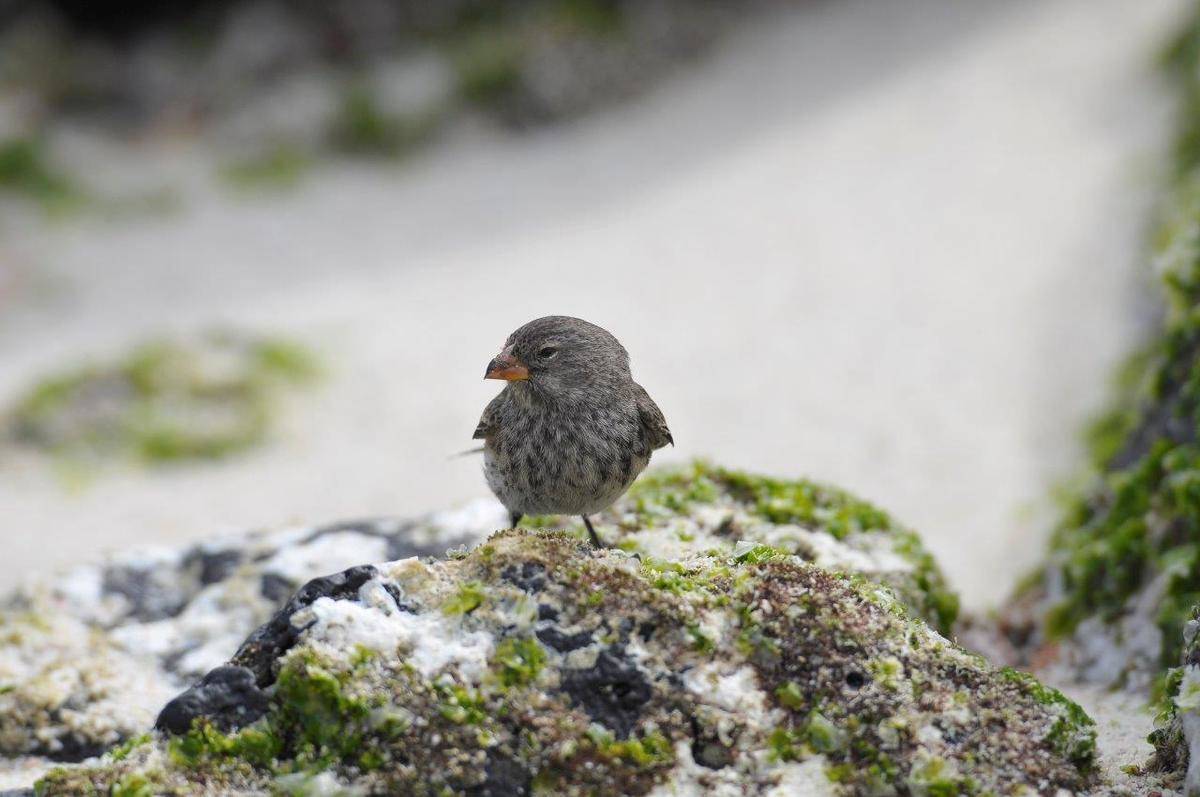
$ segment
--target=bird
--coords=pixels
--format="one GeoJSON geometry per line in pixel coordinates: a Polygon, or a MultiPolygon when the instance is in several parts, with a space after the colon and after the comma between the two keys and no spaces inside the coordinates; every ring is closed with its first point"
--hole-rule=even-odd
{"type": "Polygon", "coordinates": [[[486,407],[472,438],[483,441],[484,473],[489,488],[509,512],[514,529],[525,515],[578,515],[583,519],[593,547],[604,547],[589,516],[610,507],[625,492],[649,462],[654,451],[674,442],[663,412],[631,375],[628,353],[616,337],[598,325],[570,316],[545,316],[524,324],[505,339],[501,352],[488,363],[484,378],[506,381],[505,387],[486,407]]]}

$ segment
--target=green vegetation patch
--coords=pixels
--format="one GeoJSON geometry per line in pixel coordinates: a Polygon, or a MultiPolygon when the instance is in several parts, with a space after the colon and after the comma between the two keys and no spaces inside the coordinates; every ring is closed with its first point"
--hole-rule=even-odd
{"type": "MultiPolygon", "coordinates": [[[[1088,473],[1066,496],[1066,509],[1053,535],[1047,564],[1022,585],[1019,595],[1025,604],[1041,605],[1040,636],[1053,641],[1076,634],[1110,634],[1119,647],[1129,625],[1153,624],[1162,633],[1159,650],[1116,650],[1113,655],[1126,654],[1125,669],[1118,676],[1155,677],[1153,697],[1160,725],[1150,739],[1157,745],[1155,768],[1171,772],[1185,766],[1186,753],[1178,716],[1185,628],[1200,602],[1200,3],[1193,3],[1191,13],[1165,52],[1163,61],[1178,96],[1176,128],[1169,178],[1154,237],[1154,269],[1159,280],[1166,311],[1159,331],[1116,374],[1109,408],[1086,429],[1090,459],[1088,473]]],[[[1054,732],[1066,752],[1080,745],[1073,714],[1067,709],[1054,732]]]]}
{"type": "Polygon", "coordinates": [[[1180,97],[1171,184],[1162,207],[1155,236],[1155,264],[1168,310],[1156,339],[1134,354],[1117,374],[1110,407],[1086,430],[1091,458],[1089,478],[1067,497],[1067,508],[1053,535],[1049,561],[1043,571],[1023,586],[1024,591],[1044,591],[1051,599],[1041,626],[1051,639],[1069,636],[1085,620],[1092,618],[1111,624],[1128,615],[1140,595],[1153,583],[1164,588],[1155,613],[1149,618],[1163,634],[1157,661],[1163,670],[1178,663],[1182,644],[1182,630],[1193,606],[1200,602],[1200,309],[1200,71],[1200,13],[1194,14],[1168,49],[1165,60],[1180,97]]]}
{"type": "Polygon", "coordinates": [[[229,184],[237,188],[248,189],[268,188],[273,189],[289,188],[299,184],[313,166],[312,156],[300,147],[285,143],[277,143],[264,147],[261,151],[233,160],[224,167],[222,175],[229,184]]]}
{"type": "MultiPolygon", "coordinates": [[[[911,564],[910,572],[885,575],[881,580],[895,590],[909,608],[945,634],[952,629],[959,610],[959,600],[917,534],[894,520],[887,512],[839,488],[805,479],[780,479],[715,466],[701,459],[682,466],[652,469],[641,476],[616,508],[616,514],[628,536],[615,542],[621,548],[634,548],[639,533],[675,522],[702,507],[736,502],[740,509],[765,522],[780,525],[798,525],[847,542],[862,535],[882,535],[890,539],[892,550],[911,564]]],[[[796,552],[748,539],[736,545],[732,553],[739,563],[752,563],[796,552]]],[[[729,534],[739,536],[742,530],[731,528],[729,534]]],[[[694,536],[686,531],[681,538],[694,536]]]]}
{"type": "Polygon", "coordinates": [[[79,191],[68,178],[51,166],[43,142],[35,138],[13,138],[0,141],[0,191],[34,200],[50,210],[63,209],[79,200],[79,191]]]}
{"type": "Polygon", "coordinates": [[[1092,780],[1095,756],[1095,724],[1079,706],[1027,675],[1010,670],[996,671],[899,611],[869,583],[782,557],[747,566],[752,577],[734,588],[742,639],[739,647],[786,718],[768,737],[769,754],[778,761],[803,760],[820,753],[829,763],[828,777],[860,793],[908,793],[971,794],[980,791],[1007,793],[1018,785],[1055,780],[1077,790],[1092,780]],[[954,738],[955,756],[945,761],[935,760],[920,739],[934,730],[943,738],[954,738]]]}
{"type": "Polygon", "coordinates": [[[432,133],[439,119],[438,113],[434,111],[421,115],[404,115],[387,112],[381,108],[374,94],[366,86],[355,86],[348,91],[330,127],[329,138],[334,149],[348,155],[398,158],[422,144],[432,133]]]}
{"type": "Polygon", "coordinates": [[[160,341],[141,345],[125,357],[109,363],[84,366],[50,375],[30,388],[7,412],[4,426],[10,439],[87,465],[122,458],[150,464],[223,458],[261,443],[269,433],[277,401],[284,389],[310,383],[317,374],[315,359],[305,348],[285,340],[243,337],[224,333],[211,335],[194,342],[160,341]]]}
{"type": "Polygon", "coordinates": [[[497,646],[493,659],[493,665],[497,668],[500,681],[505,687],[524,686],[533,683],[546,663],[547,653],[536,639],[521,637],[513,637],[504,640],[497,646]]]}

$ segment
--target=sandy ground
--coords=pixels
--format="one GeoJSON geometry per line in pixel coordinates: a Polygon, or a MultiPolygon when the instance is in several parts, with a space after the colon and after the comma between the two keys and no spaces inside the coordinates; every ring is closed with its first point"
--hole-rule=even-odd
{"type": "Polygon", "coordinates": [[[678,444],[663,460],[707,455],[722,463],[837,482],[877,501],[920,530],[972,607],[994,603],[1038,556],[1046,520],[1032,510],[1077,458],[1073,437],[1113,366],[1145,321],[1143,227],[1165,127],[1165,96],[1151,74],[1151,55],[1180,9],[1176,0],[1025,0],[1003,3],[847,0],[813,4],[747,25],[703,63],[636,101],[564,127],[513,139],[472,126],[402,167],[328,166],[296,192],[265,199],[237,199],[208,181],[203,152],[169,141],[146,153],[106,152],[96,168],[118,175],[148,171],[184,186],[185,208],[176,215],[134,223],[4,223],[0,261],[34,287],[0,310],[0,397],[9,396],[47,368],[119,348],[147,334],[226,323],[294,334],[325,351],[332,369],[325,388],[295,404],[280,442],[234,463],[147,473],[111,472],[72,492],[44,461],[6,454],[0,465],[1,588],[25,575],[133,544],[190,540],[240,527],[428,510],[484,494],[477,461],[447,458],[463,448],[496,384],[479,380],[484,366],[512,327],[547,312],[581,315],[613,330],[633,353],[635,374],[665,409],[678,444]]]}
{"type": "Polygon", "coordinates": [[[1138,767],[1145,764],[1153,752],[1153,747],[1145,738],[1154,729],[1153,715],[1142,698],[1128,693],[1108,691],[1091,686],[1058,684],[1059,688],[1068,693],[1096,722],[1098,756],[1102,775],[1114,787],[1127,789],[1131,794],[1163,797],[1174,793],[1158,786],[1154,777],[1132,776],[1121,768],[1138,767]]]}

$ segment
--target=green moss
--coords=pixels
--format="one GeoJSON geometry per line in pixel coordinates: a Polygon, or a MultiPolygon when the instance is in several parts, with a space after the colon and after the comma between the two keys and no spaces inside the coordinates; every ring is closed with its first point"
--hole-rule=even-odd
{"type": "Polygon", "coordinates": [[[312,156],[297,146],[285,143],[277,143],[251,155],[236,160],[226,165],[220,174],[231,186],[241,189],[277,189],[290,188],[299,184],[313,166],[312,156]]]}
{"type": "Polygon", "coordinates": [[[282,742],[268,730],[262,727],[247,728],[232,734],[222,733],[209,723],[198,720],[186,734],[172,738],[167,748],[172,761],[183,767],[198,768],[220,759],[235,758],[245,760],[257,766],[270,766],[282,750],[282,742]]]}
{"type": "Polygon", "coordinates": [[[737,564],[758,564],[786,554],[770,546],[748,542],[735,547],[732,558],[737,564]]]}
{"type": "MultiPolygon", "coordinates": [[[[685,465],[648,471],[637,480],[621,504],[617,517],[625,528],[635,533],[626,539],[636,539],[636,533],[664,525],[699,506],[711,505],[727,497],[740,503],[748,512],[770,523],[800,525],[844,539],[855,534],[884,534],[893,540],[894,551],[912,564],[911,573],[897,574],[888,582],[917,614],[930,620],[942,633],[950,633],[960,608],[957,595],[950,589],[931,554],[925,550],[916,534],[895,522],[887,513],[837,488],[805,480],[782,480],[717,467],[701,459],[685,465]],[[635,522],[631,527],[625,518],[631,509],[635,522]]],[[[749,564],[789,552],[748,541],[734,549],[734,560],[749,564]]]]}
{"type": "Polygon", "coordinates": [[[623,19],[620,5],[602,0],[556,0],[550,4],[548,11],[552,21],[568,26],[573,30],[586,35],[597,36],[610,36],[618,34],[623,29],[623,19]]]}
{"type": "Polygon", "coordinates": [[[901,685],[901,680],[904,676],[903,663],[894,657],[888,657],[870,660],[866,664],[866,668],[874,680],[881,688],[891,691],[897,691],[901,685]]]}
{"type": "MultiPolygon", "coordinates": [[[[361,751],[368,716],[372,707],[367,701],[350,695],[344,687],[349,674],[330,671],[313,657],[296,657],[288,662],[281,671],[276,684],[276,699],[278,706],[274,722],[290,734],[292,757],[306,762],[326,763],[343,759],[361,751]]],[[[262,742],[264,751],[269,751],[270,733],[262,742]]]]}
{"type": "Polygon", "coordinates": [[[705,654],[712,653],[716,647],[715,641],[710,637],[696,624],[692,623],[687,626],[686,630],[692,642],[692,647],[698,651],[705,654]]]}
{"type": "Polygon", "coordinates": [[[151,743],[153,736],[148,733],[144,733],[129,739],[115,747],[106,753],[107,758],[112,761],[119,761],[123,760],[135,749],[151,743]]]}
{"type": "Polygon", "coordinates": [[[1072,761],[1084,771],[1090,770],[1094,765],[1096,749],[1095,723],[1083,708],[1054,688],[1044,685],[1030,674],[1006,666],[998,671],[1000,678],[1019,687],[1022,691],[1031,696],[1040,704],[1054,709],[1057,716],[1045,739],[1055,751],[1072,761]]]}
{"type": "Polygon", "coordinates": [[[923,760],[914,766],[907,779],[909,788],[916,794],[922,794],[928,797],[962,797],[979,793],[979,786],[973,779],[951,771],[942,758],[931,757],[923,760]]]}
{"type": "Polygon", "coordinates": [[[492,660],[493,669],[497,669],[501,684],[506,687],[522,686],[534,683],[546,661],[546,652],[536,639],[521,637],[511,637],[502,641],[497,647],[492,660]]]}
{"type": "Polygon", "coordinates": [[[556,515],[530,515],[522,518],[519,524],[521,528],[534,529],[561,529],[569,524],[564,523],[564,517],[556,515]]]}
{"type": "Polygon", "coordinates": [[[79,192],[67,178],[50,166],[43,142],[30,138],[11,138],[0,142],[0,192],[7,192],[26,197],[36,201],[49,210],[63,210],[78,202],[80,198],[79,192]]]}
{"type": "Polygon", "coordinates": [[[127,775],[117,784],[113,788],[111,792],[112,797],[155,797],[158,793],[158,785],[146,776],[140,773],[132,773],[127,775]]]}
{"type": "Polygon", "coordinates": [[[369,88],[359,85],[348,91],[330,127],[330,140],[335,150],[349,155],[396,158],[407,154],[427,140],[435,128],[439,115],[433,111],[427,114],[412,116],[385,112],[369,88]]]}
{"type": "Polygon", "coordinates": [[[638,478],[628,492],[625,500],[630,503],[642,527],[653,527],[657,521],[688,512],[693,505],[714,503],[720,496],[722,491],[711,476],[712,466],[703,460],[697,460],[684,467],[658,468],[648,471],[638,478]]]}
{"type": "Polygon", "coordinates": [[[456,593],[447,600],[441,607],[444,614],[451,615],[469,614],[483,604],[486,598],[486,592],[484,586],[479,582],[468,582],[460,586],[456,593]]]}
{"type": "Polygon", "coordinates": [[[609,758],[622,760],[638,767],[646,768],[672,765],[675,759],[673,747],[666,736],[656,731],[648,733],[640,737],[633,737],[623,740],[616,740],[611,733],[597,726],[592,726],[589,730],[589,737],[601,755],[609,758]]]}
{"type": "Polygon", "coordinates": [[[643,569],[651,574],[651,583],[657,589],[664,590],[678,595],[696,588],[696,584],[681,564],[673,562],[667,562],[646,557],[642,562],[643,569]]]}
{"type": "Polygon", "coordinates": [[[807,705],[807,701],[796,683],[792,681],[788,681],[776,689],[775,694],[780,703],[789,708],[795,710],[801,710],[807,705]]]}
{"type": "Polygon", "coordinates": [[[1169,722],[1176,712],[1175,697],[1179,692],[1184,671],[1182,666],[1167,668],[1159,674],[1152,686],[1150,704],[1155,714],[1156,723],[1161,725],[1169,722]]]}
{"type": "Polygon", "coordinates": [[[492,103],[512,93],[519,84],[521,68],[529,46],[521,32],[514,28],[482,28],[467,33],[453,43],[450,49],[451,62],[454,67],[459,95],[467,101],[484,104],[492,103]]]}
{"type": "Polygon", "coordinates": [[[767,740],[769,753],[772,760],[782,762],[800,760],[804,755],[803,746],[803,735],[791,729],[781,727],[773,730],[767,740]]]}
{"type": "Polygon", "coordinates": [[[805,729],[806,738],[811,748],[819,753],[826,754],[836,753],[844,749],[847,743],[847,737],[845,732],[819,712],[814,711],[810,716],[805,729]]]}
{"type": "Polygon", "coordinates": [[[825,777],[832,783],[839,784],[853,782],[856,774],[854,767],[848,763],[827,766],[824,771],[825,777]]]}
{"type": "Polygon", "coordinates": [[[135,458],[147,464],[225,457],[264,441],[270,429],[273,407],[285,388],[311,382],[318,373],[314,357],[297,344],[273,339],[246,339],[226,333],[214,333],[195,343],[159,341],[139,346],[124,358],[110,363],[85,366],[46,377],[27,391],[7,413],[7,432],[12,439],[85,464],[117,458],[135,458]]]}
{"type": "Polygon", "coordinates": [[[792,523],[820,528],[840,540],[852,533],[891,531],[895,526],[886,512],[839,489],[805,480],[786,480],[721,469],[716,472],[717,481],[725,485],[736,496],[751,503],[755,512],[773,523],[782,524],[792,523]]]}
{"type": "Polygon", "coordinates": [[[459,725],[481,726],[488,718],[485,699],[476,691],[456,684],[441,682],[435,685],[442,701],[437,709],[441,717],[459,725]]]}
{"type": "Polygon", "coordinates": [[[1167,313],[1155,337],[1132,356],[1116,377],[1109,408],[1088,430],[1091,478],[1073,490],[1053,538],[1051,560],[1038,580],[1026,586],[1025,592],[1051,591],[1055,602],[1043,616],[1043,627],[1051,638],[1070,635],[1084,619],[1096,618],[1105,623],[1118,621],[1151,583],[1167,587],[1153,619],[1163,636],[1158,665],[1165,670],[1179,662],[1183,624],[1200,594],[1200,447],[1196,442],[1200,421],[1200,240],[1200,7],[1196,5],[1163,56],[1179,96],[1171,177],[1155,233],[1155,272],[1159,275],[1167,313]]]}

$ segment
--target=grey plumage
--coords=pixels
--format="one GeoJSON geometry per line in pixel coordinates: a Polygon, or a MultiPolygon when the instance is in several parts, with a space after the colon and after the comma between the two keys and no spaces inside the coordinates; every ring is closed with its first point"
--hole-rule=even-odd
{"type": "Polygon", "coordinates": [[[473,436],[484,441],[484,470],[490,488],[512,514],[515,525],[524,514],[574,514],[584,516],[603,510],[623,494],[648,463],[653,451],[674,442],[663,414],[644,389],[632,379],[627,351],[608,331],[577,317],[551,316],[529,322],[510,335],[501,354],[489,366],[487,377],[509,379],[504,389],[487,406],[473,436]]]}

